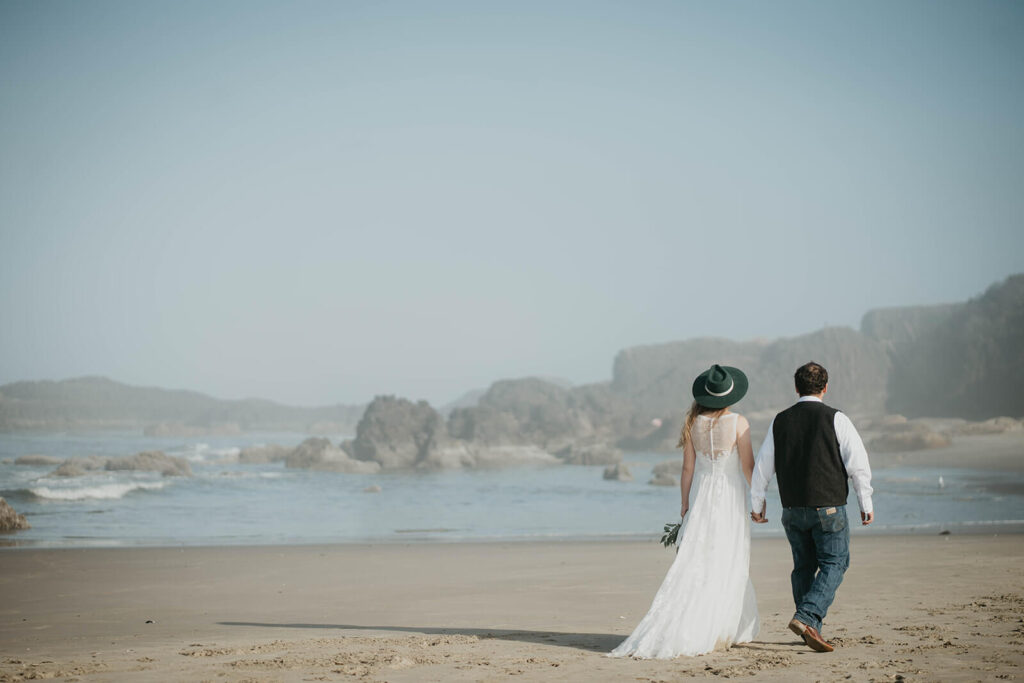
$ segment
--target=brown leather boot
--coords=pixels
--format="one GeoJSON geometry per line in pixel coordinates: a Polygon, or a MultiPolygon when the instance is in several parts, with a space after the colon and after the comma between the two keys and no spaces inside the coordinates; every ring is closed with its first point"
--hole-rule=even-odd
{"type": "Polygon", "coordinates": [[[834,647],[822,638],[819,632],[814,628],[805,624],[794,618],[789,623],[789,627],[793,632],[802,637],[805,643],[813,650],[819,652],[830,652],[834,651],[834,647]]]}

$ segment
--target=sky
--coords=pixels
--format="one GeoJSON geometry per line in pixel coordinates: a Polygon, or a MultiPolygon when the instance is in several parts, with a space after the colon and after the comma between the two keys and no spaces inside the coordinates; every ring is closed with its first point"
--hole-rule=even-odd
{"type": "Polygon", "coordinates": [[[193,389],[224,398],[260,397],[303,405],[364,402],[381,393],[442,403],[498,379],[536,375],[583,383],[610,379],[614,355],[623,348],[702,336],[748,339],[797,336],[831,324],[856,327],[871,308],[967,300],[1024,266],[1024,3],[1007,1],[731,2],[242,2],[0,1],[0,383],[101,374],[129,384],[193,389]]]}

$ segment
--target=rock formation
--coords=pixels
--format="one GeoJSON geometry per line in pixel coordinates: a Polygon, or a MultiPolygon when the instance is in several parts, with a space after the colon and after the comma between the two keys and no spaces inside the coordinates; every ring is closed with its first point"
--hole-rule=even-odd
{"type": "Polygon", "coordinates": [[[927,430],[909,430],[904,432],[887,434],[876,437],[867,444],[869,451],[876,451],[881,453],[890,452],[901,452],[930,449],[943,448],[950,445],[951,441],[948,436],[927,430]]]}
{"type": "MultiPolygon", "coordinates": [[[[702,338],[624,349],[614,358],[612,381],[573,387],[538,378],[503,379],[452,404],[447,418],[425,402],[381,395],[366,408],[355,427],[355,438],[338,446],[318,442],[293,449],[270,447],[242,450],[238,462],[288,461],[288,466],[347,471],[497,467],[513,464],[557,464],[606,465],[620,462],[621,450],[667,452],[675,450],[694,377],[713,363],[740,366],[751,379],[750,391],[737,407],[750,421],[755,449],[774,413],[794,402],[793,370],[811,359],[826,365],[831,375],[828,402],[860,421],[897,410],[910,418],[925,416],[997,421],[951,427],[881,425],[872,435],[871,448],[898,449],[941,447],[951,436],[1012,430],[1024,411],[1024,274],[1012,277],[964,304],[875,310],[865,314],[860,331],[836,326],[791,338],[742,342],[718,338],[702,338]]],[[[164,422],[206,429],[234,424],[241,428],[291,428],[298,422],[321,430],[344,426],[349,408],[295,409],[262,401],[219,401],[200,394],[129,387],[96,377],[62,382],[17,383],[0,387],[0,430],[49,426],[126,426],[164,422]]],[[[71,476],[108,463],[77,459],[60,465],[55,473],[71,476]]]]}
{"type": "Polygon", "coordinates": [[[633,477],[628,467],[622,463],[617,463],[619,464],[610,465],[603,470],[603,479],[608,480],[627,482],[633,480],[633,477]]]}
{"type": "Polygon", "coordinates": [[[911,307],[868,312],[862,324],[865,333],[884,344],[893,358],[892,370],[887,379],[889,410],[910,416],[955,417],[982,420],[1003,415],[1024,416],[1024,346],[1024,273],[992,286],[983,294],[962,304],[937,307],[911,307]]]}
{"type": "Polygon", "coordinates": [[[583,465],[608,465],[617,463],[622,460],[623,455],[621,450],[607,443],[598,441],[589,443],[581,441],[567,446],[555,454],[564,464],[583,465]]]}
{"type": "Polygon", "coordinates": [[[473,457],[468,466],[479,468],[498,468],[514,466],[533,466],[562,464],[561,460],[538,447],[526,445],[527,446],[494,446],[480,447],[466,446],[473,457]]]}
{"type": "Polygon", "coordinates": [[[620,438],[617,443],[618,447],[626,451],[636,452],[640,451],[655,452],[670,452],[677,449],[678,440],[684,421],[683,410],[677,414],[661,419],[656,422],[638,423],[643,424],[620,438]]]}
{"type": "Polygon", "coordinates": [[[6,532],[29,529],[30,526],[24,515],[19,514],[0,496],[0,532],[6,532]]]}
{"type": "MultiPolygon", "coordinates": [[[[884,416],[888,405],[915,404],[904,413],[919,416],[923,406],[934,406],[933,415],[955,415],[971,411],[988,418],[1001,414],[1024,415],[1024,393],[1016,390],[1024,381],[1024,278],[1021,274],[994,288],[978,299],[961,305],[871,311],[865,316],[861,331],[836,326],[796,337],[766,341],[738,342],[715,337],[624,349],[615,358],[611,382],[572,387],[537,378],[499,380],[484,391],[452,406],[447,420],[427,403],[380,396],[368,406],[356,429],[356,438],[341,447],[358,461],[379,463],[382,469],[432,469],[554,463],[604,465],[620,463],[620,449],[667,452],[675,450],[684,414],[690,404],[692,378],[715,362],[742,367],[751,379],[751,389],[737,408],[750,420],[756,449],[773,414],[794,402],[793,371],[811,359],[830,368],[829,403],[855,417],[884,416]],[[977,397],[984,387],[1002,387],[983,401],[977,397]],[[999,381],[1001,371],[1011,381],[999,381]]],[[[876,429],[870,446],[877,449],[936,448],[948,443],[949,434],[918,423],[876,429]]],[[[971,428],[979,432],[1006,428],[1006,422],[971,428]]],[[[678,472],[667,472],[656,481],[667,484],[678,472]]]]}
{"type": "Polygon", "coordinates": [[[373,474],[380,471],[381,467],[379,463],[354,459],[342,449],[331,444],[327,438],[308,438],[289,453],[285,459],[285,467],[290,468],[296,468],[359,474],[373,474]]]}
{"type": "Polygon", "coordinates": [[[148,451],[121,458],[109,458],[106,462],[104,468],[108,471],[130,470],[135,471],[152,471],[159,472],[165,476],[191,476],[192,472],[189,462],[184,458],[176,456],[169,456],[160,451],[148,451]]]}
{"type": "Polygon", "coordinates": [[[476,406],[452,410],[448,423],[448,434],[454,438],[474,443],[490,445],[533,444],[552,453],[585,442],[591,444],[613,441],[618,434],[628,431],[633,413],[631,406],[620,397],[613,394],[608,384],[595,384],[569,388],[536,378],[497,381],[481,396],[476,406]]]}
{"type": "Polygon", "coordinates": [[[432,452],[443,446],[447,438],[444,422],[439,413],[424,401],[414,402],[392,396],[379,396],[372,401],[357,426],[355,439],[345,446],[357,460],[377,462],[384,469],[405,469],[414,467],[427,460],[432,452]]]}
{"type": "Polygon", "coordinates": [[[547,448],[554,443],[560,449],[584,428],[578,415],[573,414],[569,406],[568,389],[536,378],[495,381],[474,407],[453,409],[448,424],[448,432],[453,438],[488,445],[532,444],[547,448]]]}
{"type": "Polygon", "coordinates": [[[49,476],[70,477],[74,477],[81,476],[89,472],[104,469],[108,458],[94,455],[89,456],[70,458],[63,461],[49,476]]]}
{"type": "Polygon", "coordinates": [[[238,462],[241,464],[263,464],[284,461],[293,450],[292,448],[274,444],[258,446],[251,446],[241,449],[238,456],[238,462]]]}
{"type": "MultiPolygon", "coordinates": [[[[446,469],[558,464],[559,460],[541,448],[521,438],[515,438],[515,430],[504,432],[494,428],[494,422],[475,423],[478,412],[466,413],[461,409],[452,412],[457,426],[446,425],[440,414],[424,401],[416,403],[391,396],[381,396],[374,399],[357,427],[357,438],[341,446],[359,460],[378,463],[382,469],[446,469]],[[474,431],[475,425],[487,423],[487,431],[474,431]],[[467,433],[473,435],[469,439],[458,436],[467,433]]],[[[505,415],[510,425],[513,418],[505,415]]]]}
{"type": "MultiPolygon", "coordinates": [[[[794,401],[793,374],[796,368],[811,359],[822,363],[830,372],[830,402],[846,412],[876,414],[883,411],[890,360],[883,345],[850,328],[834,327],[797,337],[765,342],[739,342],[723,339],[707,338],[625,349],[615,357],[611,389],[623,397],[649,420],[655,418],[681,423],[681,418],[692,402],[691,389],[693,378],[714,363],[737,366],[743,369],[751,380],[749,392],[739,405],[739,410],[749,417],[763,411],[772,415],[794,401]]],[[[678,428],[664,435],[678,439],[678,428]]],[[[671,442],[672,438],[664,438],[663,443],[671,442]]]]}
{"type": "Polygon", "coordinates": [[[665,486],[675,486],[679,485],[679,481],[676,477],[680,475],[682,467],[682,460],[669,460],[656,464],[652,470],[652,478],[648,483],[652,485],[665,486]]]}
{"type": "Polygon", "coordinates": [[[181,457],[167,455],[159,451],[147,451],[124,457],[107,457],[93,455],[66,459],[49,476],[73,477],[81,476],[89,472],[101,470],[110,471],[148,471],[159,472],[165,476],[191,476],[192,472],[188,461],[181,457]]]}
{"type": "Polygon", "coordinates": [[[1008,417],[1002,416],[979,422],[971,422],[965,423],[955,429],[955,434],[969,436],[978,435],[1001,434],[1007,432],[1014,432],[1024,430],[1024,420],[1018,420],[1008,417]]]}
{"type": "Polygon", "coordinates": [[[868,451],[887,452],[899,452],[949,447],[951,443],[949,435],[935,431],[926,421],[909,421],[902,416],[897,415],[886,417],[866,424],[863,433],[868,451]]]}
{"type": "Polygon", "coordinates": [[[470,451],[479,454],[477,459],[493,461],[495,453],[507,455],[515,452],[511,446],[531,447],[536,457],[527,457],[531,451],[519,451],[516,459],[543,462],[539,451],[556,454],[560,462],[571,464],[602,465],[618,462],[622,456],[615,444],[621,434],[631,433],[637,421],[631,408],[626,401],[612,393],[607,383],[568,387],[538,378],[526,378],[517,380],[502,380],[494,383],[479,399],[476,406],[452,409],[447,424],[448,435],[458,442],[466,444],[470,451]]]}

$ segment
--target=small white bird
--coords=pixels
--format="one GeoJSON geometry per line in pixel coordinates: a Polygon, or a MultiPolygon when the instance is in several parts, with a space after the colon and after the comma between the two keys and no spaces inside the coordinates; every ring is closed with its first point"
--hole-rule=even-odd
{"type": "Polygon", "coordinates": [[[945,483],[943,478],[940,474],[938,481],[938,488],[940,489],[944,489],[945,487],[945,483]]]}

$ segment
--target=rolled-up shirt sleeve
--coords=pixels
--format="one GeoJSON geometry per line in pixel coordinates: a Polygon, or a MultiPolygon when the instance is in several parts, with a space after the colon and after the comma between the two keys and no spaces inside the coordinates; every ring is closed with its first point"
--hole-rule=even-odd
{"type": "Polygon", "coordinates": [[[775,460],[773,431],[774,423],[774,418],[769,426],[764,440],[757,454],[752,475],[750,494],[751,510],[755,512],[761,512],[765,504],[766,490],[769,482],[775,473],[775,460]]]}
{"type": "Polygon", "coordinates": [[[865,513],[873,513],[871,477],[871,471],[867,453],[860,435],[848,417],[843,412],[837,412],[833,420],[843,462],[856,494],[861,511],[865,513]]]}

